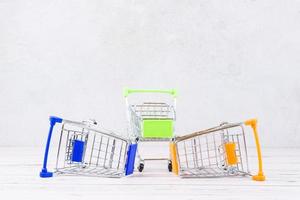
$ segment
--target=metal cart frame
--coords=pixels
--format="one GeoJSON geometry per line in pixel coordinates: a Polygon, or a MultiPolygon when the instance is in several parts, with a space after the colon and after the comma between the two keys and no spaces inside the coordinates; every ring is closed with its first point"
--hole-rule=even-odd
{"type": "MultiPolygon", "coordinates": [[[[170,141],[174,137],[176,116],[176,103],[177,91],[173,89],[169,90],[154,90],[134,89],[130,89],[126,88],[124,91],[128,124],[128,132],[130,138],[138,143],[145,142],[157,142],[170,141]],[[173,101],[172,105],[168,104],[164,102],[144,102],[140,104],[129,104],[128,96],[134,93],[138,94],[145,93],[157,93],[170,95],[173,97],[173,101]]],[[[172,167],[171,158],[149,158],[143,159],[137,150],[138,163],[138,169],[141,173],[144,169],[145,161],[158,160],[168,160],[168,170],[172,172],[172,167]]]]}
{"type": "Polygon", "coordinates": [[[257,130],[257,119],[252,119],[239,123],[224,123],[219,126],[208,129],[183,136],[174,138],[170,145],[170,149],[172,157],[173,171],[176,174],[184,178],[200,178],[217,177],[240,176],[244,176],[251,175],[253,180],[260,181],[266,180],[262,168],[262,161],[260,145],[257,130]],[[252,176],[249,170],[247,149],[244,129],[243,125],[248,125],[252,127],[254,134],[256,145],[259,169],[258,174],[252,176]]]}
{"type": "Polygon", "coordinates": [[[117,178],[132,174],[133,173],[136,149],[137,145],[132,143],[127,139],[108,131],[97,130],[90,124],[86,122],[78,122],[55,117],[50,117],[50,127],[44,157],[43,167],[40,173],[40,177],[44,178],[53,176],[53,174],[60,175],[72,175],[89,176],[112,177],[117,178]],[[62,123],[58,147],[54,172],[49,172],[47,168],[48,155],[53,129],[56,123],[62,123]]]}

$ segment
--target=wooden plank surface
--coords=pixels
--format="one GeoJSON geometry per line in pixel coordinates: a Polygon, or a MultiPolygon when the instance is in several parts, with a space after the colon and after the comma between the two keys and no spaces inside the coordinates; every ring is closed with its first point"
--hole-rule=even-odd
{"type": "MultiPolygon", "coordinates": [[[[137,172],[132,176],[118,179],[87,177],[61,176],[45,179],[41,179],[38,175],[41,168],[41,164],[43,155],[43,148],[23,147],[0,147],[1,154],[0,169],[0,189],[1,199],[98,199],[182,199],[288,199],[298,199],[300,195],[300,148],[267,148],[263,149],[265,173],[267,177],[267,181],[263,182],[258,182],[252,181],[250,177],[244,178],[221,178],[199,179],[182,179],[170,174],[167,170],[166,162],[152,162],[146,163],[145,172],[141,173],[137,172]]],[[[255,154],[250,154],[250,158],[251,168],[256,168],[255,154]]],[[[53,154],[49,162],[54,160],[53,154]]]]}

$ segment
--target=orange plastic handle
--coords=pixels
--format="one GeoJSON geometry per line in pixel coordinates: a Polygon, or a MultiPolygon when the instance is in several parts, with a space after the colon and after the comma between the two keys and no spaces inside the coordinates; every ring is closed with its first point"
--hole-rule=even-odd
{"type": "Polygon", "coordinates": [[[174,142],[170,142],[169,147],[171,156],[172,164],[172,172],[177,175],[178,175],[179,167],[178,168],[177,153],[176,144],[174,142]]]}
{"type": "Polygon", "coordinates": [[[262,160],[261,149],[258,135],[257,130],[257,119],[252,119],[245,121],[244,124],[252,127],[255,139],[256,146],[258,159],[258,166],[259,164],[258,174],[252,176],[252,179],[256,181],[264,181],[265,179],[265,177],[263,171],[262,160]]]}

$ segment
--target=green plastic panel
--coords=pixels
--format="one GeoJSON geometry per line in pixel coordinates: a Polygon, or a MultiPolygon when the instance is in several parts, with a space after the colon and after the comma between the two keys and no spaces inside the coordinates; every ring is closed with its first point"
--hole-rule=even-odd
{"type": "Polygon", "coordinates": [[[143,137],[146,138],[172,138],[173,136],[173,120],[167,119],[144,119],[143,122],[143,137]]]}

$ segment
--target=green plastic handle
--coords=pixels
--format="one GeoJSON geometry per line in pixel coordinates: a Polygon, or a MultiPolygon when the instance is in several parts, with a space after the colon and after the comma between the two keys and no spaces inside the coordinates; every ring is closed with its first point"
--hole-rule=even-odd
{"type": "Polygon", "coordinates": [[[173,89],[167,90],[153,90],[149,89],[151,90],[143,89],[133,89],[125,88],[123,92],[124,97],[126,97],[130,94],[135,93],[164,93],[172,95],[174,98],[177,97],[177,90],[173,89]]]}

